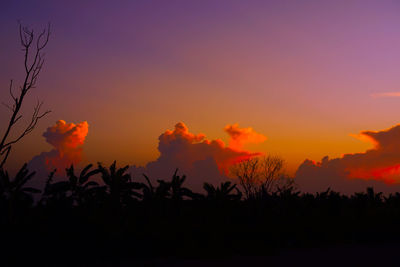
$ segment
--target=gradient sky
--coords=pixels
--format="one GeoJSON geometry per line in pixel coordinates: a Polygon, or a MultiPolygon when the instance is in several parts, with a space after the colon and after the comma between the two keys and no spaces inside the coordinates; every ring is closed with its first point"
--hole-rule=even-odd
{"type": "MultiPolygon", "coordinates": [[[[122,163],[142,165],[158,157],[157,144],[159,135],[180,121],[184,122],[193,133],[204,133],[210,139],[221,138],[227,142],[228,136],[222,129],[228,124],[238,123],[243,127],[252,127],[269,138],[266,142],[248,147],[253,150],[278,154],[285,158],[290,172],[294,172],[304,159],[320,160],[324,156],[337,157],[345,153],[362,152],[373,146],[349,136],[364,130],[380,130],[399,124],[400,93],[400,3],[396,1],[167,1],[33,1],[2,0],[0,4],[0,82],[2,89],[0,99],[8,99],[7,91],[9,79],[22,79],[23,55],[19,47],[18,20],[38,31],[51,21],[52,33],[46,52],[46,62],[38,83],[25,105],[28,112],[37,98],[43,100],[52,113],[40,122],[36,130],[16,147],[9,160],[10,165],[30,160],[33,156],[50,148],[42,136],[45,129],[60,119],[76,123],[87,120],[89,124],[89,132],[84,146],[85,162],[110,162],[115,159],[122,163]]],[[[3,108],[0,118],[1,126],[7,117],[7,109],[3,108]]]]}

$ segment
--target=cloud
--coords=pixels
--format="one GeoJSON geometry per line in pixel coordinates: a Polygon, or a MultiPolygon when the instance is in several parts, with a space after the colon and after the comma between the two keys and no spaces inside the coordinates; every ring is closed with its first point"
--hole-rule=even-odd
{"type": "Polygon", "coordinates": [[[261,143],[267,140],[267,137],[254,131],[251,127],[247,128],[239,128],[239,124],[234,124],[232,125],[228,125],[223,129],[230,135],[229,146],[229,147],[237,149],[242,149],[245,143],[261,143]]]}
{"type": "Polygon", "coordinates": [[[351,193],[355,191],[365,190],[366,186],[373,186],[378,189],[385,192],[392,192],[400,190],[400,125],[396,125],[388,129],[380,131],[363,131],[358,135],[352,135],[362,140],[370,142],[375,146],[363,153],[345,154],[340,158],[330,159],[326,156],[319,162],[314,162],[310,160],[306,160],[301,164],[296,173],[296,181],[304,191],[308,191],[312,192],[325,190],[329,187],[338,191],[351,193]]]}
{"type": "Polygon", "coordinates": [[[371,97],[375,98],[390,97],[400,97],[400,92],[386,92],[382,93],[377,93],[371,94],[371,97]]]}
{"type": "Polygon", "coordinates": [[[135,166],[131,168],[131,172],[136,176],[140,176],[144,172],[154,179],[169,179],[176,168],[179,168],[181,174],[187,175],[187,186],[199,189],[204,182],[216,183],[227,179],[226,175],[230,166],[236,163],[250,158],[264,154],[260,152],[252,152],[242,149],[243,144],[254,142],[259,142],[266,139],[264,136],[256,133],[250,128],[240,128],[237,124],[225,126],[225,130],[232,137],[228,146],[220,139],[212,140],[208,140],[204,134],[192,134],[184,123],[180,122],[175,125],[174,131],[168,130],[159,136],[159,141],[158,148],[160,155],[157,160],[148,163],[144,168],[135,166]]]}
{"type": "Polygon", "coordinates": [[[43,137],[45,137],[46,141],[54,147],[51,151],[43,152],[39,155],[35,156],[29,163],[28,165],[31,170],[35,170],[41,173],[47,173],[57,168],[57,172],[62,172],[66,168],[72,164],[76,165],[81,161],[82,157],[83,144],[88,133],[88,123],[85,121],[77,124],[71,123],[67,123],[62,120],[58,120],[55,125],[50,127],[43,133],[43,137]]]}

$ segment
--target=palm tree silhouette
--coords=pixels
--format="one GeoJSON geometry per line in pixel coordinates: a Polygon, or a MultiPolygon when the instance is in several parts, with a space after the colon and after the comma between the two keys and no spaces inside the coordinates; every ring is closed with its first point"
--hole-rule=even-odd
{"type": "Polygon", "coordinates": [[[170,184],[162,180],[157,180],[159,186],[155,187],[154,187],[149,178],[146,174],[143,174],[146,180],[147,184],[143,183],[141,183],[142,194],[141,198],[145,201],[149,201],[162,200],[167,199],[169,195],[169,192],[170,184]]]}
{"type": "Polygon", "coordinates": [[[233,184],[229,181],[221,182],[220,186],[215,187],[211,184],[207,183],[204,183],[203,187],[206,192],[207,192],[206,199],[216,201],[240,200],[242,196],[241,192],[237,189],[236,184],[231,185],[233,184]],[[233,193],[234,188],[236,191],[236,193],[233,193]]]}
{"type": "Polygon", "coordinates": [[[175,201],[177,201],[181,200],[185,197],[193,197],[194,193],[189,189],[182,186],[185,180],[186,180],[186,176],[184,175],[181,176],[177,175],[178,169],[176,169],[170,183],[170,189],[171,199],[175,201]]]}
{"type": "Polygon", "coordinates": [[[98,183],[94,181],[89,181],[90,178],[100,172],[98,169],[90,170],[93,166],[92,164],[88,164],[80,173],[78,177],[75,173],[74,166],[72,165],[66,169],[67,180],[53,183],[52,182],[55,172],[55,170],[51,172],[46,183],[43,195],[41,202],[43,204],[45,201],[48,205],[50,201],[51,202],[55,202],[53,204],[62,202],[66,205],[73,206],[82,206],[87,201],[91,201],[93,197],[95,192],[98,188],[98,183]]]}
{"type": "Polygon", "coordinates": [[[186,197],[193,198],[191,199],[197,198],[199,194],[194,193],[189,189],[183,186],[184,181],[186,180],[186,176],[184,175],[181,176],[177,175],[179,169],[176,169],[172,177],[171,181],[157,180],[158,186],[154,187],[149,178],[146,174],[143,174],[148,184],[141,183],[141,187],[143,195],[142,196],[142,200],[150,200],[148,199],[157,200],[170,199],[174,201],[179,201],[186,197]]]}
{"type": "Polygon", "coordinates": [[[30,172],[27,168],[27,164],[24,164],[20,170],[19,170],[14,179],[10,179],[8,172],[3,169],[0,169],[0,198],[2,209],[6,209],[7,219],[8,217],[9,222],[14,222],[15,216],[18,211],[22,210],[31,206],[33,202],[33,194],[42,192],[35,188],[25,186],[28,181],[32,179],[36,172],[30,172]]]}
{"type": "Polygon", "coordinates": [[[116,165],[116,161],[114,161],[107,170],[101,163],[98,163],[98,169],[101,174],[101,178],[105,184],[111,205],[115,208],[119,208],[123,205],[127,204],[132,201],[142,197],[141,193],[134,191],[142,188],[141,184],[136,182],[132,182],[131,175],[126,173],[129,167],[128,165],[124,167],[117,169],[116,165]]]}
{"type": "Polygon", "coordinates": [[[89,181],[90,177],[94,176],[100,172],[98,169],[90,170],[93,166],[93,164],[89,164],[80,172],[79,177],[75,175],[73,165],[70,166],[70,168],[66,169],[67,176],[69,179],[69,189],[71,192],[71,196],[73,203],[79,206],[83,204],[87,200],[91,198],[93,194],[92,188],[98,186],[98,183],[94,181],[89,181]]]}

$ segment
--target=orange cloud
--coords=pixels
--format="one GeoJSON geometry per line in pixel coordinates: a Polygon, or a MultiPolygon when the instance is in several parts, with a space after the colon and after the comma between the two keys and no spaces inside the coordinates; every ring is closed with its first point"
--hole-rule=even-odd
{"type": "Polygon", "coordinates": [[[56,169],[59,173],[72,164],[77,164],[81,161],[82,157],[83,144],[88,133],[88,123],[85,121],[77,124],[71,123],[67,123],[60,119],[56,124],[48,128],[43,134],[47,142],[55,148],[48,152],[43,152],[39,155],[34,157],[29,164],[32,170],[43,169],[50,171],[56,169]]]}
{"type": "MultiPolygon", "coordinates": [[[[168,130],[160,135],[158,149],[160,153],[159,158],[155,161],[148,163],[145,168],[135,167],[131,169],[132,173],[137,176],[144,172],[150,176],[156,178],[168,178],[163,176],[170,174],[178,167],[182,173],[187,174],[189,183],[193,186],[200,186],[205,182],[214,182],[226,179],[226,174],[230,166],[240,161],[248,159],[252,157],[262,155],[262,152],[252,152],[241,149],[236,145],[227,147],[221,139],[212,140],[208,140],[204,134],[192,134],[184,123],[180,122],[175,125],[175,130],[168,130]]],[[[241,129],[236,125],[229,129],[233,134],[234,129],[238,133],[235,137],[241,145],[247,142],[253,142],[261,140],[259,137],[255,138],[256,134],[251,128],[241,129]]]]}
{"type": "Polygon", "coordinates": [[[389,185],[396,185],[396,189],[399,189],[397,185],[400,185],[400,125],[396,125],[388,129],[380,131],[364,131],[355,137],[365,141],[371,142],[374,146],[373,148],[368,150],[363,153],[346,154],[339,158],[333,159],[323,158],[321,162],[315,163],[309,160],[307,160],[301,164],[296,173],[296,181],[305,188],[318,188],[318,190],[325,190],[329,187],[334,188],[339,185],[342,191],[352,189],[363,190],[367,186],[372,185],[386,191],[391,191],[395,188],[385,188],[389,185]]]}
{"type": "Polygon", "coordinates": [[[67,123],[63,120],[58,120],[54,126],[48,128],[46,132],[43,135],[48,143],[52,145],[57,149],[62,152],[72,150],[70,149],[75,149],[83,145],[88,132],[88,123],[85,121],[77,124],[71,123],[67,123]]]}
{"type": "MultiPolygon", "coordinates": [[[[262,153],[258,152],[254,153],[244,150],[242,150],[236,146],[226,146],[224,142],[220,139],[212,140],[207,140],[205,134],[192,134],[184,123],[180,122],[175,125],[175,129],[172,131],[168,130],[159,137],[159,144],[158,148],[161,154],[160,158],[167,155],[169,159],[174,159],[178,162],[184,162],[190,165],[197,161],[205,159],[209,157],[213,158],[221,171],[226,171],[230,165],[242,160],[248,159],[252,157],[261,155],[262,153]]],[[[252,128],[241,129],[234,125],[234,130],[245,132],[248,132],[247,136],[238,134],[234,138],[242,144],[249,141],[253,130],[247,131],[252,128]]]]}
{"type": "Polygon", "coordinates": [[[229,143],[229,147],[233,149],[238,149],[238,150],[243,148],[244,144],[249,143],[261,143],[267,140],[267,137],[254,131],[251,127],[247,128],[239,128],[239,126],[237,123],[232,125],[227,125],[224,129],[230,136],[229,143]]]}

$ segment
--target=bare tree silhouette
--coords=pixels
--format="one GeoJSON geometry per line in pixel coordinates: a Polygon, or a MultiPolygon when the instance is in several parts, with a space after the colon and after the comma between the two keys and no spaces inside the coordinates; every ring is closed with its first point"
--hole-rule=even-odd
{"type": "Polygon", "coordinates": [[[287,182],[283,170],[284,164],[284,160],[277,156],[268,155],[264,157],[256,157],[238,163],[232,166],[230,170],[233,175],[238,179],[241,186],[243,188],[246,199],[254,198],[263,193],[270,193],[279,190],[280,185],[285,187],[287,182]]]}
{"type": "Polygon", "coordinates": [[[19,29],[21,45],[24,52],[24,65],[25,75],[23,83],[20,87],[20,89],[16,94],[14,89],[13,80],[10,81],[9,90],[10,97],[12,98],[11,104],[3,103],[11,112],[11,115],[3,135],[0,140],[0,169],[4,167],[13,145],[19,141],[28,134],[33,131],[39,120],[51,111],[41,111],[43,102],[37,102],[34,108],[30,119],[27,125],[23,128],[22,132],[15,134],[12,138],[12,131],[17,123],[23,116],[21,113],[21,107],[28,92],[35,87],[39,75],[42,69],[44,62],[44,55],[43,50],[48,44],[50,33],[50,25],[35,38],[35,34],[34,31],[20,24],[19,29]]]}

